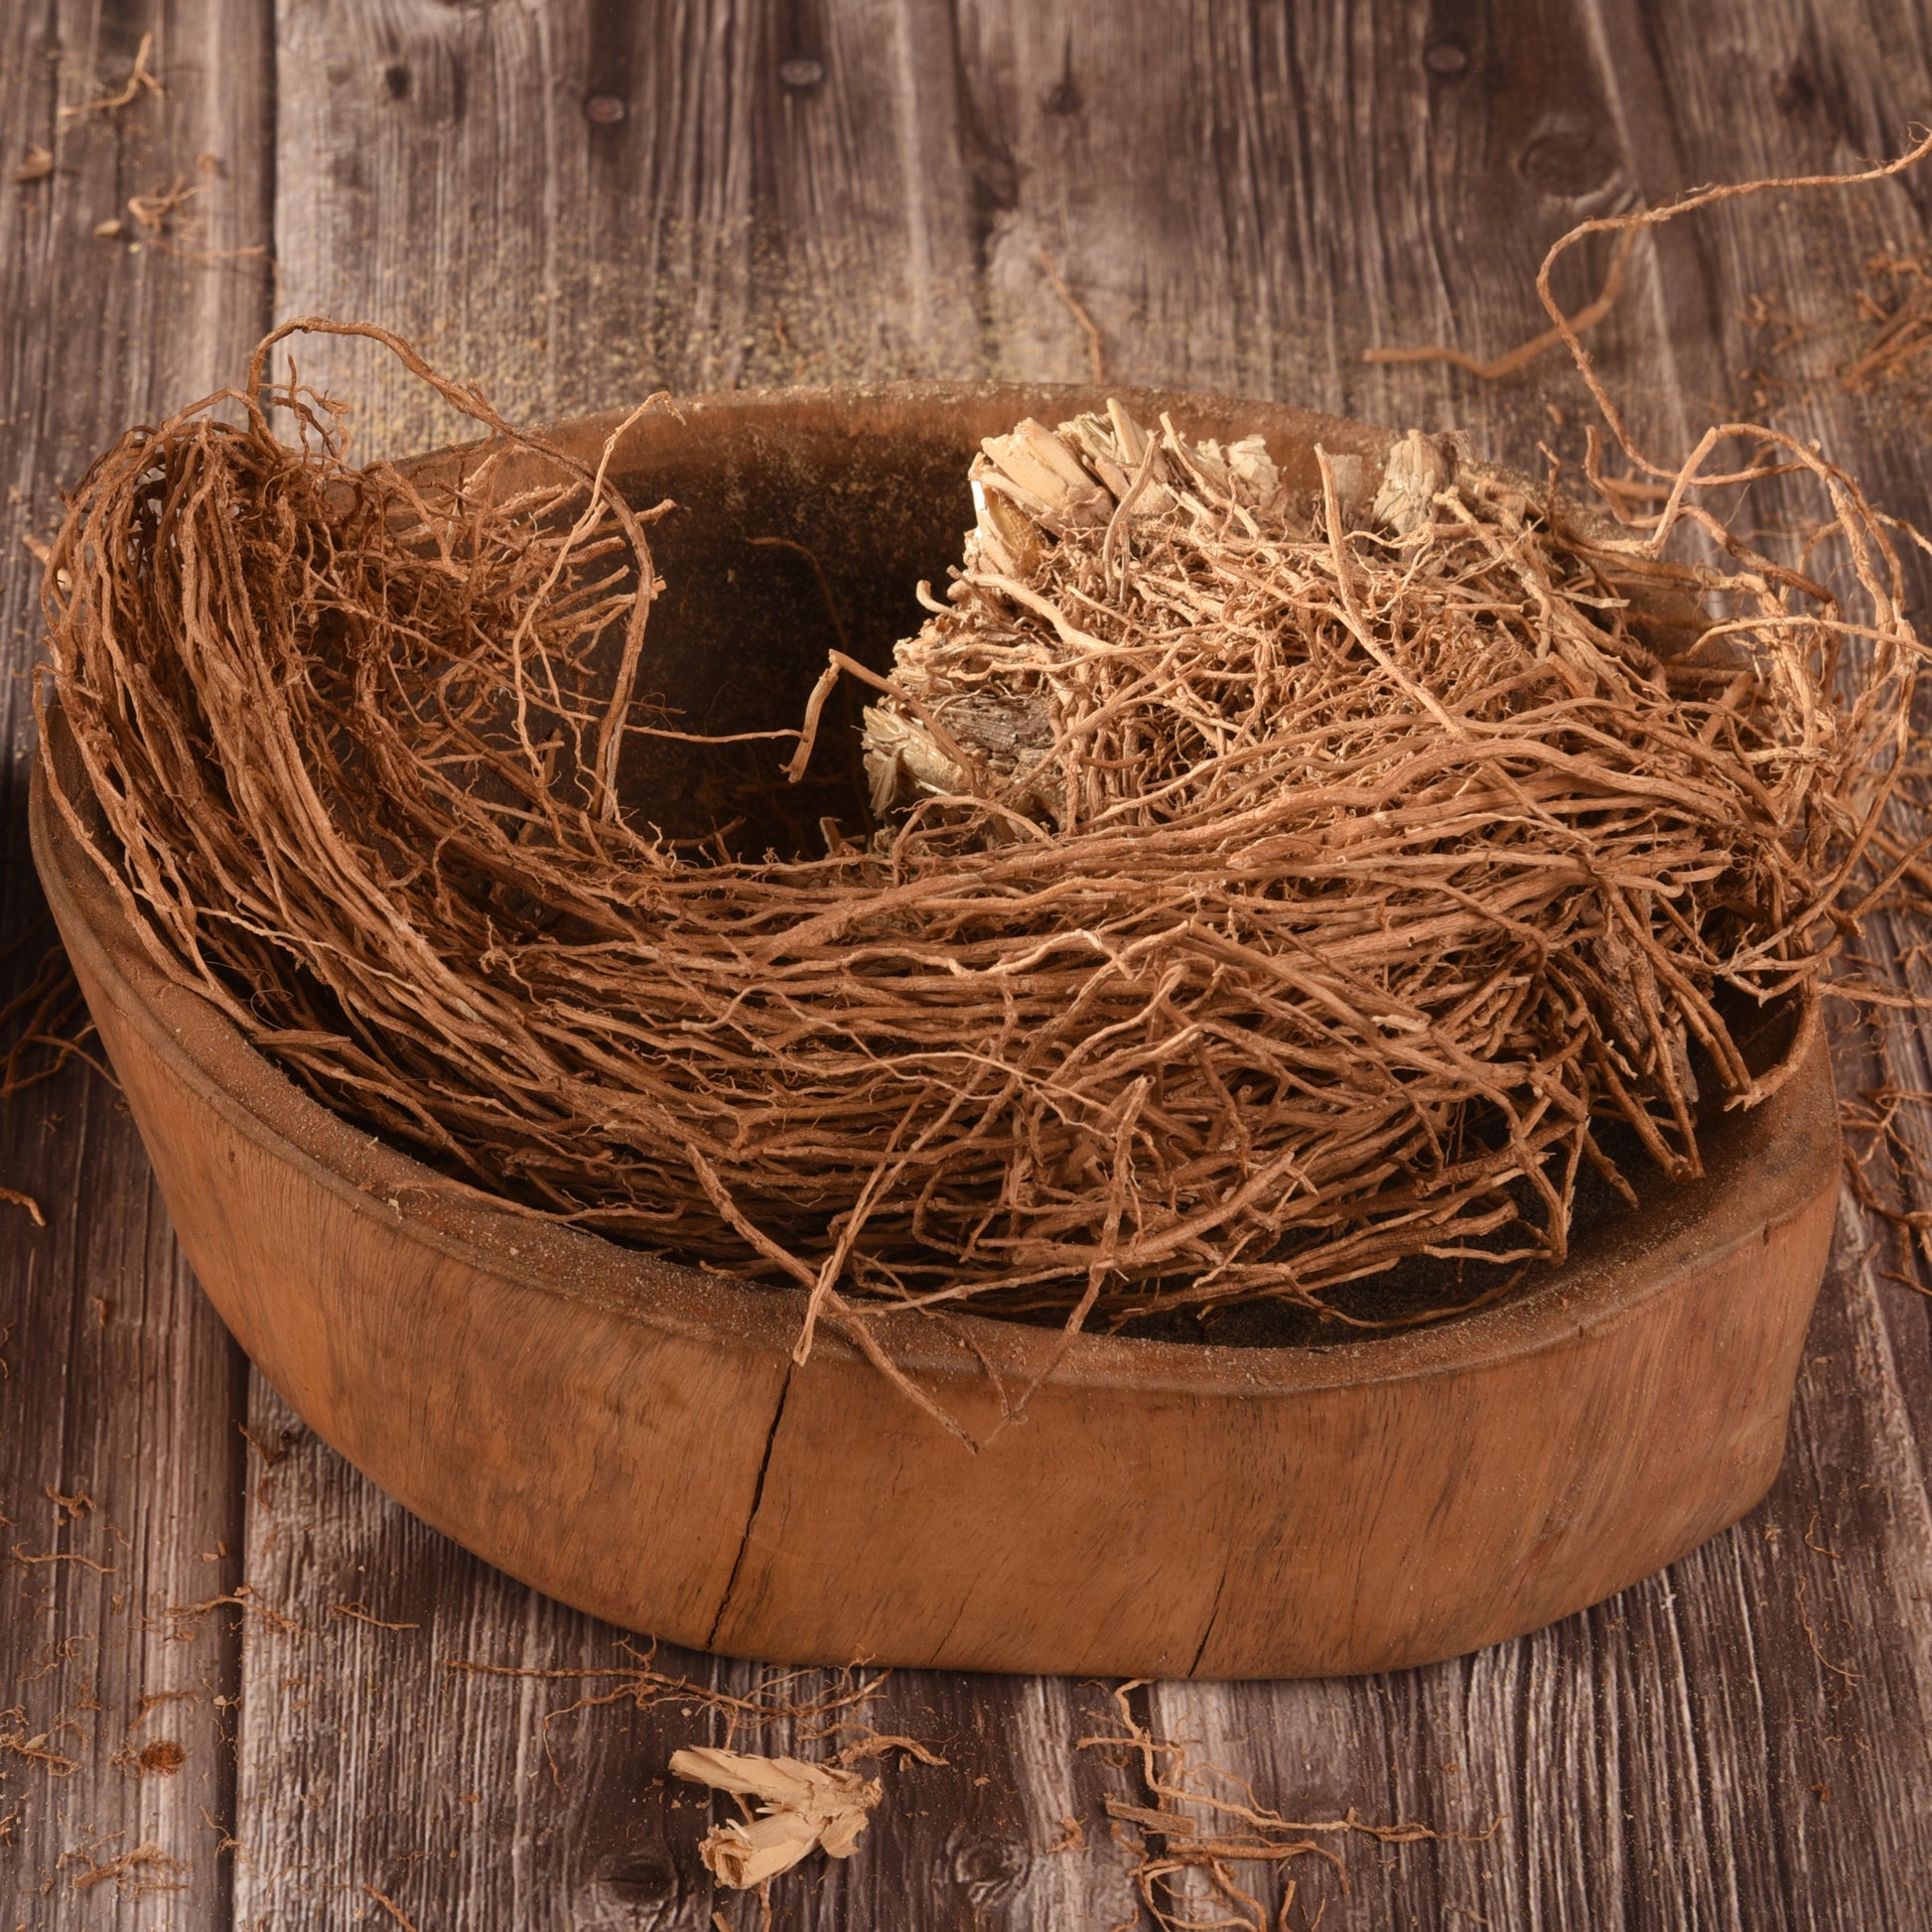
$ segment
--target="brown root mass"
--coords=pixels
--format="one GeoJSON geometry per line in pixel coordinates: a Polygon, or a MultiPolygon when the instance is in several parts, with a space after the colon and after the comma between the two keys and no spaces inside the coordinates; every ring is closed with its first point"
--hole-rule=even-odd
{"type": "Polygon", "coordinates": [[[1010,437],[979,471],[989,508],[945,604],[883,684],[871,742],[887,826],[866,845],[745,863],[721,841],[673,842],[618,781],[626,739],[676,727],[637,688],[654,575],[639,511],[560,457],[549,485],[511,484],[541,446],[383,337],[420,376],[496,433],[458,478],[352,465],[332,407],[290,380],[270,397],[260,370],[247,389],[122,438],[76,489],[46,578],[59,695],[117,849],[101,859],[158,955],[324,1101],[525,1208],[691,1260],[810,1288],[814,1317],[852,1325],[847,1295],[1107,1318],[1270,1297],[1301,1302],[1416,1254],[1499,1261],[1562,1254],[1578,1173],[1617,1122],[1672,1175],[1698,1169],[1698,1105],[1753,1103],[1779,1076],[1751,1067],[1743,1023],[1771,1002],[1809,1004],[1842,931],[1837,901],[1885,803],[1919,658],[1886,535],[1850,479],[1795,442],[1751,429],[1743,467],[1683,477],[1640,531],[1600,525],[1410,438],[1386,479],[1326,471],[1318,498],[1292,498],[1263,453],[1102,419],[1010,437]],[[1794,471],[1821,490],[1830,582],[1755,553],[1699,504],[1709,484],[1794,471]],[[1687,528],[1705,562],[1660,560],[1687,528]]]}

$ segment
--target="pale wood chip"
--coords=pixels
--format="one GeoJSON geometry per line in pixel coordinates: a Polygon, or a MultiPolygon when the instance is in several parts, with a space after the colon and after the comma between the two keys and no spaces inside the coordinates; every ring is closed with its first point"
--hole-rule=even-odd
{"type": "Polygon", "coordinates": [[[700,1856],[719,1881],[737,1890],[753,1888],[800,1862],[816,1849],[835,1859],[852,1856],[871,1812],[883,1799],[883,1784],[851,1770],[784,1757],[766,1757],[711,1747],[687,1747],[674,1752],[669,1767],[673,1775],[759,1801],[761,1814],[750,1822],[733,1820],[714,1826],[700,1846],[700,1856]]]}

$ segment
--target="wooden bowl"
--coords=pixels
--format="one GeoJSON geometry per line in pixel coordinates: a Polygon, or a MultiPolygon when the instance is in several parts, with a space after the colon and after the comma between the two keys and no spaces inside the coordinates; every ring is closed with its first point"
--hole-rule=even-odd
{"type": "MultiPolygon", "coordinates": [[[[157,963],[47,786],[49,760],[70,796],[85,789],[59,714],[33,788],[33,845],[48,895],[189,1257],[222,1316],[267,1378],[326,1440],[424,1520],[519,1578],[600,1617],[705,1649],[801,1662],[880,1662],[1009,1671],[1221,1677],[1368,1672],[1438,1659],[1516,1635],[1597,1600],[1675,1559],[1751,1508],[1777,1471],[1797,1363],[1835,1220],[1839,1133],[1823,1039],[1800,1042],[1801,1069],[1774,1098],[1712,1131],[1706,1177],[1589,1232],[1567,1264],[1507,1303],[1431,1327],[1314,1347],[1227,1346],[1083,1335],[1009,1427],[1002,1407],[1046,1364],[1053,1333],[992,1318],[878,1317],[887,1345],[987,1446],[969,1453],[830,1333],[794,1368],[801,1296],[691,1270],[495,1208],[316,1105],[157,963]]],[[[659,686],[685,694],[711,680],[709,730],[797,705],[829,641],[822,601],[794,552],[745,541],[777,534],[822,558],[856,645],[880,662],[912,620],[911,581],[941,575],[970,519],[963,465],[977,439],[1031,413],[1054,420],[1096,399],[1079,391],[921,390],[710,398],[633,431],[615,473],[691,506],[688,541],[669,518],[653,538],[674,593],[651,621],[672,661],[659,686]]],[[[1383,434],[1273,405],[1129,395],[1202,434],[1260,428],[1290,474],[1311,475],[1312,443],[1373,454],[1383,434]]],[[[555,434],[594,454],[614,423],[598,418],[555,434]]],[[[698,797],[700,767],[658,774],[698,797]]]]}

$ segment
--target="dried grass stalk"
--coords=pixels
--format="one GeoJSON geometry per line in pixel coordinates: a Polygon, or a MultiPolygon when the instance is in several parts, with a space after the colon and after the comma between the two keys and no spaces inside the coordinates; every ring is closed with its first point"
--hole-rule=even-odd
{"type": "Polygon", "coordinates": [[[1840,935],[1838,897],[1884,803],[1920,658],[1885,532],[1851,480],[1793,440],[1753,429],[1750,462],[1714,478],[1710,440],[1643,531],[1623,535],[1408,439],[1381,476],[1325,459],[1319,498],[1295,498],[1255,440],[1222,449],[1113,414],[994,440],[974,470],[984,508],[947,598],[887,678],[840,659],[884,692],[868,727],[868,760],[889,824],[869,845],[753,864],[662,836],[615,778],[627,736],[670,728],[635,690],[653,579],[643,514],[561,459],[556,487],[510,490],[503,459],[534,443],[373,329],[416,374],[497,434],[459,483],[351,464],[338,417],[291,376],[273,398],[297,434],[277,436],[261,371],[282,330],[259,350],[247,390],[123,437],[76,489],[46,579],[58,691],[117,848],[100,859],[160,956],[324,1101],[525,1208],[698,1262],[809,1288],[812,1314],[868,1344],[859,1297],[1108,1319],[1270,1297],[1303,1303],[1415,1254],[1498,1261],[1562,1254],[1580,1166],[1611,1167],[1599,1130],[1622,1122],[1671,1175],[1698,1171],[1698,1102],[1754,1103],[1770,1088],[1739,1046],[1739,1018],[1780,999],[1809,1004],[1840,935]],[[1701,504],[1711,483],[1796,470],[1817,483],[1830,580],[1756,554],[1701,504]],[[1662,560],[1689,528],[1705,561],[1662,560]]]}

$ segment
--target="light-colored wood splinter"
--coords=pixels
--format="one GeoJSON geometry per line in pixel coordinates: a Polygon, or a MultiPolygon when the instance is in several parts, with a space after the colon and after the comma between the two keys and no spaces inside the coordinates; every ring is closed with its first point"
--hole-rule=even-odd
{"type": "Polygon", "coordinates": [[[674,1752],[669,1767],[673,1775],[758,1801],[760,1815],[750,1821],[730,1820],[713,1827],[699,1847],[704,1863],[723,1884],[740,1889],[753,1888],[792,1866],[817,1850],[840,1860],[851,1856],[883,1792],[882,1782],[847,1769],[780,1756],[761,1756],[709,1747],[690,1747],[674,1752]]]}

